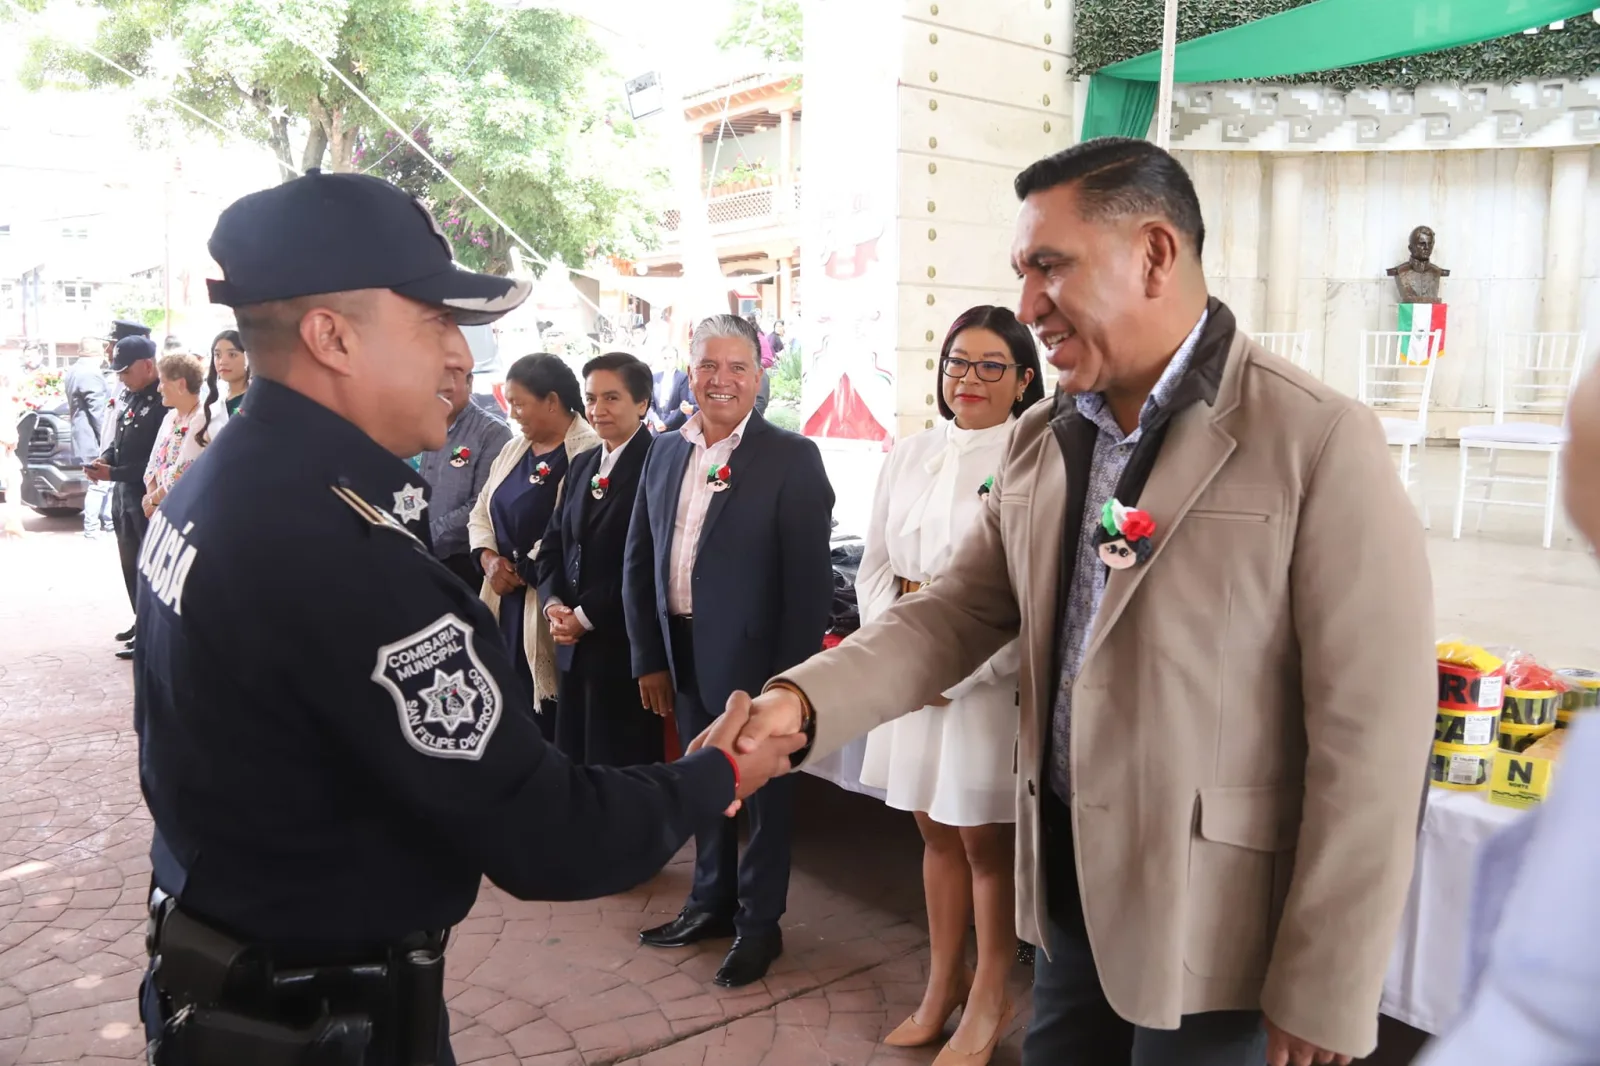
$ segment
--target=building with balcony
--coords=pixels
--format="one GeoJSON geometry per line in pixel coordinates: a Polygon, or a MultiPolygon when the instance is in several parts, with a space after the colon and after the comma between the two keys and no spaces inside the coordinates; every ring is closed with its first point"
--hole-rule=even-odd
{"type": "MultiPolygon", "coordinates": [[[[798,254],[801,228],[801,89],[798,63],[736,78],[684,97],[684,116],[701,158],[706,214],[716,255],[725,276],[747,280],[730,290],[730,308],[742,313],[754,310],[769,316],[790,317],[798,312],[801,292],[798,254]]],[[[662,215],[659,247],[630,264],[617,264],[622,275],[611,282],[625,294],[619,312],[623,321],[649,307],[672,303],[672,285],[656,283],[683,275],[683,252],[677,236],[682,216],[675,208],[662,215]]]]}

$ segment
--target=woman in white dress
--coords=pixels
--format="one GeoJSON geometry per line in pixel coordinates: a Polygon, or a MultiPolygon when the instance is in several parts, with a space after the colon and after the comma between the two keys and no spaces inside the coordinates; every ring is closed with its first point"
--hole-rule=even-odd
{"type": "MultiPolygon", "coordinates": [[[[890,1046],[920,1046],[938,1041],[955,1008],[965,1005],[960,1024],[935,1066],[987,1063],[1011,1013],[1005,985],[1014,956],[1013,825],[1019,652],[1014,641],[931,706],[875,729],[868,738],[861,781],[885,792],[889,806],[914,812],[925,843],[924,876],[931,945],[930,978],[920,1007],[885,1040],[890,1046]],[[979,965],[971,976],[963,965],[968,917],[975,917],[979,965]]],[[[1038,350],[1030,332],[1005,308],[980,305],[959,316],[946,337],[939,362],[939,411],[946,421],[897,443],[881,471],[857,583],[862,622],[868,622],[936,575],[983,507],[998,505],[987,498],[1015,417],[1043,396],[1038,350]]]]}

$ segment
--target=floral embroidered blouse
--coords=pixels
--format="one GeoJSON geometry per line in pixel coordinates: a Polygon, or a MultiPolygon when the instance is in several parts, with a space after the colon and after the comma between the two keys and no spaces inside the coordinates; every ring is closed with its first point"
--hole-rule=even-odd
{"type": "MultiPolygon", "coordinates": [[[[174,408],[167,412],[145,471],[144,480],[148,489],[168,493],[206,446],[198,442],[197,437],[205,425],[205,404],[197,404],[188,416],[183,416],[174,408]]],[[[213,405],[207,443],[213,441],[228,419],[223,404],[213,405]]]]}

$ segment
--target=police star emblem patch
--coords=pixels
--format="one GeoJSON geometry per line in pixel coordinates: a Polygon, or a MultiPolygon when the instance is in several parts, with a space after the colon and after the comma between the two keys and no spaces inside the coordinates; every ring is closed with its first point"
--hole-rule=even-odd
{"type": "Polygon", "coordinates": [[[394,514],[403,523],[412,522],[418,520],[428,505],[423,488],[409,485],[394,493],[394,514]]]}
{"type": "Polygon", "coordinates": [[[429,756],[479,760],[499,721],[503,703],[497,684],[476,654],[471,626],[449,613],[423,629],[379,649],[371,679],[385,689],[395,702],[402,735],[412,747],[429,756]]]}

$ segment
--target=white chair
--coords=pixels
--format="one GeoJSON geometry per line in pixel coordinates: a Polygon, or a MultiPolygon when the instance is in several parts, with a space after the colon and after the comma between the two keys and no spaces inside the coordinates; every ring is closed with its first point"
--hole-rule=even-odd
{"type": "Polygon", "coordinates": [[[1308,370],[1307,359],[1309,331],[1285,332],[1250,334],[1251,339],[1273,353],[1289,360],[1296,366],[1303,370],[1308,370]]]}
{"type": "Polygon", "coordinates": [[[1422,451],[1426,444],[1435,363],[1433,355],[1441,349],[1442,330],[1409,332],[1364,331],[1362,335],[1362,356],[1358,372],[1358,399],[1379,414],[1388,443],[1401,449],[1399,476],[1407,491],[1417,486],[1425,528],[1431,528],[1431,516],[1425,488],[1421,484],[1422,451]],[[1385,416],[1384,411],[1414,406],[1418,410],[1414,417],[1385,416]],[[1412,453],[1413,447],[1418,451],[1414,460],[1412,453]]]}
{"type": "Polygon", "coordinates": [[[1560,450],[1566,439],[1565,415],[1570,394],[1583,368],[1586,334],[1580,333],[1518,333],[1500,335],[1494,423],[1463,428],[1460,433],[1460,470],[1453,537],[1460,539],[1464,509],[1468,501],[1477,504],[1476,528],[1480,528],[1486,506],[1544,508],[1543,547],[1551,547],[1556,510],[1560,450]],[[1498,471],[1500,451],[1540,452],[1548,456],[1544,477],[1505,475],[1498,471]],[[1545,494],[1542,501],[1492,499],[1494,484],[1542,485],[1545,494]],[[1488,452],[1488,474],[1474,474],[1469,471],[1473,449],[1488,452]],[[1544,415],[1561,417],[1562,424],[1508,420],[1508,416],[1544,415]],[[1468,484],[1482,484],[1483,496],[1467,501],[1468,484]]]}

